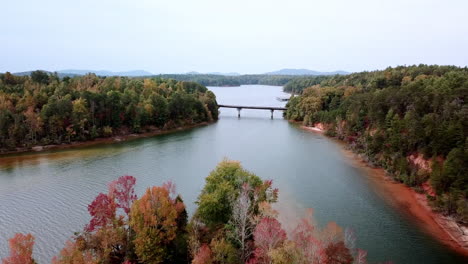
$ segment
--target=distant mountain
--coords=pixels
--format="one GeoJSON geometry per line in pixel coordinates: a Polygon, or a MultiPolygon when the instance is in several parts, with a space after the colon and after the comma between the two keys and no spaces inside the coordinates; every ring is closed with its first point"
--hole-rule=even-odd
{"type": "MultiPolygon", "coordinates": [[[[27,76],[31,75],[32,71],[27,71],[23,72],[18,72],[12,73],[13,75],[20,76],[27,76]]],[[[48,71],[43,71],[46,72],[50,74],[52,73],[48,71]]],[[[44,70],[40,70],[42,71],[44,70]]]]}
{"type": "MultiPolygon", "coordinates": [[[[72,77],[85,75],[89,73],[93,73],[99,76],[125,76],[132,77],[149,76],[154,75],[153,73],[146,71],[142,70],[138,70],[121,72],[115,72],[103,70],[82,70],[70,69],[68,70],[63,70],[57,71],[57,73],[60,78],[67,77],[72,77]]],[[[26,72],[21,72],[13,73],[14,75],[21,76],[25,76],[30,75],[32,71],[24,71],[26,72]]],[[[53,72],[42,70],[45,72],[52,74],[53,72]]]]}
{"type": "Polygon", "coordinates": [[[70,69],[66,70],[61,70],[57,72],[60,73],[67,74],[84,75],[89,73],[93,73],[99,76],[126,76],[133,77],[144,76],[148,76],[155,75],[152,73],[147,71],[141,70],[126,71],[120,72],[115,72],[104,70],[85,70],[70,69]]]}
{"type": "Polygon", "coordinates": [[[191,75],[199,75],[203,74],[195,71],[191,71],[184,74],[191,75]]]}
{"type": "Polygon", "coordinates": [[[223,72],[221,72],[210,72],[206,74],[218,75],[229,76],[238,76],[242,74],[235,72],[221,73],[223,72]]]}
{"type": "Polygon", "coordinates": [[[236,72],[230,72],[226,73],[218,72],[214,72],[202,73],[195,71],[191,71],[186,73],[188,75],[213,75],[230,76],[238,76],[242,75],[236,72]]]}
{"type": "Polygon", "coordinates": [[[336,74],[340,75],[344,75],[349,74],[349,72],[343,71],[326,72],[322,72],[305,69],[281,69],[281,70],[265,73],[267,75],[336,75],[336,74]]]}
{"type": "MultiPolygon", "coordinates": [[[[75,77],[80,75],[81,74],[65,73],[57,72],[59,78],[70,77],[75,77]]],[[[20,72],[12,73],[13,75],[20,76],[29,76],[34,71],[26,71],[24,72],[20,72]]],[[[55,72],[46,71],[44,70],[40,70],[52,75],[55,72]]]]}

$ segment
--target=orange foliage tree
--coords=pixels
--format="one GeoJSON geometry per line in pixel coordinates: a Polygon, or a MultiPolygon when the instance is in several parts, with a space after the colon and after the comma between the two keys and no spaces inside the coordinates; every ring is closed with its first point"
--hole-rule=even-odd
{"type": "Polygon", "coordinates": [[[135,243],[135,252],[140,262],[149,263],[161,263],[169,257],[169,246],[176,237],[177,231],[177,220],[179,213],[185,208],[180,199],[175,199],[171,198],[169,189],[164,187],[155,187],[148,188],[143,196],[134,202],[130,212],[130,226],[133,230],[135,234],[134,245],[135,243]]]}
{"type": "Polygon", "coordinates": [[[36,263],[32,257],[34,242],[35,239],[33,235],[29,234],[23,235],[25,234],[17,233],[13,238],[9,239],[10,256],[6,257],[7,258],[2,259],[2,264],[34,264],[36,263]]]}

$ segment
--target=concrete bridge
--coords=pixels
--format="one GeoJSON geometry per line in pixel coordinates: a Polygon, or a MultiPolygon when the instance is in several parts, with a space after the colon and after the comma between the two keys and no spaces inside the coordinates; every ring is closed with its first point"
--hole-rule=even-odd
{"type": "Polygon", "coordinates": [[[250,106],[232,105],[223,105],[219,104],[218,107],[221,108],[236,108],[238,111],[238,118],[240,118],[240,111],[243,109],[251,109],[266,110],[270,110],[271,112],[271,119],[273,119],[273,114],[275,110],[282,111],[287,110],[287,108],[283,107],[262,106],[250,106]]]}

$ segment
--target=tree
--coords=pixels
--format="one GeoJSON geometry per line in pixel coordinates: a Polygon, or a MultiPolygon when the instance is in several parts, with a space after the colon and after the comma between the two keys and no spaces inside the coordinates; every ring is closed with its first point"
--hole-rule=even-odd
{"type": "Polygon", "coordinates": [[[77,233],[72,241],[68,242],[58,257],[54,258],[56,263],[120,263],[126,259],[132,258],[131,241],[132,232],[128,226],[128,218],[129,209],[136,198],[134,191],[135,178],[131,176],[122,176],[109,184],[109,194],[100,193],[88,207],[91,218],[90,223],[87,225],[82,233],[77,233]],[[118,208],[122,209],[126,216],[119,214],[118,208]]]}
{"type": "MultiPolygon", "coordinates": [[[[262,185],[261,179],[257,176],[243,169],[239,162],[223,160],[210,174],[206,179],[206,183],[196,203],[199,205],[197,213],[203,222],[209,225],[214,225],[225,224],[231,219],[232,213],[232,201],[237,199],[241,191],[243,184],[246,183],[253,188],[256,188],[262,185]]],[[[260,196],[259,202],[263,201],[267,197],[264,195],[260,196]]]]}
{"type": "Polygon", "coordinates": [[[130,214],[130,225],[135,233],[134,245],[135,243],[135,251],[138,257],[139,261],[147,263],[163,263],[168,257],[168,245],[176,238],[177,226],[176,222],[178,215],[177,207],[179,202],[170,198],[169,192],[166,188],[160,187],[152,187],[147,189],[144,195],[133,203],[130,214]]]}
{"type": "Polygon", "coordinates": [[[329,244],[328,245],[325,249],[325,253],[327,257],[327,262],[325,263],[332,264],[352,264],[353,262],[353,258],[350,252],[350,251],[345,245],[343,241],[338,241],[340,242],[333,242],[329,244]]]}
{"type": "Polygon", "coordinates": [[[213,239],[210,244],[210,248],[212,252],[212,259],[214,263],[219,264],[232,264],[243,263],[246,261],[239,261],[237,249],[230,243],[225,239],[223,238],[219,238],[217,239],[213,239]]]}
{"type": "Polygon", "coordinates": [[[356,255],[357,252],[356,247],[356,236],[353,230],[349,228],[346,228],[345,230],[344,237],[344,241],[345,245],[350,251],[352,255],[356,255]]]}
{"type": "Polygon", "coordinates": [[[192,264],[211,264],[212,262],[212,253],[208,245],[205,244],[201,246],[201,247],[195,256],[192,262],[192,264]]]}
{"type": "Polygon", "coordinates": [[[309,262],[305,261],[301,253],[298,249],[296,245],[293,241],[288,240],[283,243],[283,245],[269,252],[269,257],[271,258],[271,262],[275,264],[292,264],[290,263],[299,264],[305,264],[309,262]]]}
{"type": "MultiPolygon", "coordinates": [[[[248,184],[244,184],[238,198],[234,201],[233,206],[232,217],[230,221],[231,224],[234,228],[234,236],[236,240],[240,246],[240,257],[244,262],[250,258],[251,250],[248,246],[248,240],[252,237],[255,226],[254,223],[254,219],[255,215],[251,197],[252,191],[248,184]]],[[[253,195],[254,203],[258,198],[254,193],[253,195]]]]}
{"type": "Polygon", "coordinates": [[[317,231],[315,230],[315,226],[312,219],[312,213],[310,210],[309,216],[301,219],[297,226],[293,231],[292,236],[292,241],[294,241],[300,253],[304,260],[308,263],[326,263],[326,256],[324,247],[322,242],[317,237],[317,231]]]}
{"type": "Polygon", "coordinates": [[[367,252],[363,250],[360,249],[359,248],[356,256],[355,259],[355,264],[366,264],[367,262],[367,252]]]}
{"type": "Polygon", "coordinates": [[[136,182],[136,178],[132,176],[127,175],[119,177],[117,180],[111,182],[109,185],[109,196],[115,199],[117,208],[122,208],[127,216],[130,214],[130,209],[133,203],[137,199],[137,195],[135,194],[134,187],[136,182]]]}
{"type": "Polygon", "coordinates": [[[25,234],[17,233],[13,238],[9,239],[10,256],[2,259],[2,264],[36,264],[32,256],[35,237],[30,234],[25,234]]]}
{"type": "Polygon", "coordinates": [[[127,253],[129,231],[126,229],[124,220],[122,216],[117,217],[117,213],[116,212],[117,206],[113,198],[106,194],[100,193],[90,205],[88,205],[88,210],[91,216],[90,222],[85,228],[84,232],[75,236],[75,242],[80,246],[79,249],[82,252],[83,258],[88,258],[89,255],[93,256],[93,259],[99,262],[104,262],[104,263],[122,260],[127,253]]]}
{"type": "Polygon", "coordinates": [[[83,251],[78,242],[67,241],[64,248],[60,252],[59,256],[55,256],[52,260],[52,264],[96,264],[100,263],[90,251],[83,251]]]}
{"type": "Polygon", "coordinates": [[[73,107],[72,108],[72,117],[75,128],[75,132],[76,130],[82,137],[86,128],[90,118],[86,100],[82,98],[81,98],[74,100],[72,103],[73,107]]]}
{"type": "Polygon", "coordinates": [[[267,217],[260,220],[255,229],[254,236],[255,246],[256,248],[254,253],[257,263],[270,263],[270,258],[269,253],[273,250],[281,246],[286,239],[286,233],[281,227],[281,225],[276,219],[267,217]]]}
{"type": "Polygon", "coordinates": [[[443,172],[443,176],[447,184],[447,188],[453,187],[459,190],[467,189],[468,181],[468,151],[465,151],[461,148],[455,148],[450,151],[444,164],[443,172]]]}
{"type": "Polygon", "coordinates": [[[101,227],[105,227],[109,224],[115,219],[116,215],[116,209],[117,207],[113,199],[106,194],[100,193],[90,205],[88,205],[88,210],[92,218],[91,218],[90,222],[86,227],[86,231],[91,232],[101,227]]]}
{"type": "Polygon", "coordinates": [[[33,144],[36,144],[36,137],[38,132],[40,132],[43,124],[41,119],[39,113],[35,112],[34,108],[33,106],[29,106],[27,110],[24,114],[26,120],[25,120],[29,127],[30,133],[30,138],[33,144]]]}
{"type": "Polygon", "coordinates": [[[47,72],[39,70],[31,72],[31,79],[35,82],[42,84],[48,84],[49,82],[49,75],[47,72]]]}

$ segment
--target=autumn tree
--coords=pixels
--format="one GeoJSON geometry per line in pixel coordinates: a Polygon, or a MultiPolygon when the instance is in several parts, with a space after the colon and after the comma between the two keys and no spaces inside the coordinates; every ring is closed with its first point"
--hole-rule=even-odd
{"type": "Polygon", "coordinates": [[[9,239],[10,256],[2,259],[2,264],[34,264],[36,263],[32,257],[34,242],[35,239],[33,235],[29,234],[23,235],[25,234],[17,233],[13,238],[9,239]]]}
{"type": "Polygon", "coordinates": [[[253,250],[253,234],[257,223],[262,216],[267,216],[266,209],[271,202],[276,200],[278,189],[272,189],[272,181],[265,181],[255,189],[252,189],[248,183],[244,183],[238,196],[232,203],[232,216],[228,224],[232,228],[234,239],[239,246],[240,258],[244,262],[248,260],[253,250]]]}
{"type": "Polygon", "coordinates": [[[134,187],[136,180],[133,176],[126,176],[120,177],[109,184],[109,194],[100,193],[88,206],[88,210],[91,217],[90,223],[86,225],[83,232],[76,235],[73,239],[73,241],[67,242],[66,246],[55,260],[58,263],[75,263],[74,261],[89,263],[108,263],[121,262],[127,258],[131,258],[132,252],[130,252],[131,244],[131,238],[132,233],[129,227],[128,219],[128,215],[133,202],[137,198],[135,194],[134,187]]]}
{"type": "Polygon", "coordinates": [[[52,258],[52,264],[98,264],[99,262],[97,258],[93,255],[91,251],[87,251],[83,250],[83,245],[79,245],[84,241],[67,241],[64,248],[60,251],[59,255],[52,258]]]}
{"type": "Polygon", "coordinates": [[[273,190],[270,185],[264,183],[258,176],[243,169],[239,162],[224,160],[210,174],[206,179],[206,183],[197,201],[198,206],[197,214],[204,223],[208,225],[218,225],[228,223],[232,216],[233,205],[232,201],[235,201],[240,194],[243,184],[248,184],[252,189],[260,188],[257,202],[267,201],[274,202],[277,197],[277,191],[273,190]]]}
{"type": "Polygon", "coordinates": [[[350,252],[350,251],[345,245],[343,241],[338,241],[340,242],[330,242],[325,249],[325,253],[327,257],[327,262],[325,263],[332,264],[352,264],[353,262],[353,258],[350,252]]]}
{"type": "Polygon", "coordinates": [[[204,244],[205,245],[202,245],[192,261],[192,264],[212,264],[213,260],[212,259],[212,253],[208,245],[204,244]]]}
{"type": "Polygon", "coordinates": [[[307,263],[326,263],[326,256],[325,251],[324,244],[318,237],[319,232],[316,229],[316,227],[312,217],[312,211],[309,211],[308,216],[301,219],[292,233],[292,240],[295,244],[303,259],[307,263]]]}
{"type": "Polygon", "coordinates": [[[216,238],[212,240],[210,244],[210,248],[212,252],[212,257],[213,263],[218,264],[230,264],[243,263],[242,258],[239,262],[238,251],[227,239],[223,238],[216,238]]]}
{"type": "Polygon", "coordinates": [[[281,225],[276,219],[267,217],[260,220],[255,229],[254,236],[255,246],[256,248],[254,254],[255,263],[259,263],[260,264],[264,263],[266,264],[271,262],[270,255],[269,255],[271,251],[279,247],[283,244],[286,239],[286,233],[281,227],[281,225]]]}
{"type": "Polygon", "coordinates": [[[241,260],[246,261],[250,257],[251,251],[249,247],[248,239],[251,239],[255,226],[254,217],[255,217],[253,205],[251,204],[255,203],[258,198],[256,194],[252,191],[249,185],[246,183],[242,185],[242,189],[237,199],[233,203],[232,217],[230,223],[233,227],[234,232],[234,236],[237,242],[240,246],[240,255],[241,260]],[[253,196],[251,199],[251,195],[253,196]]]}
{"type": "Polygon", "coordinates": [[[133,203],[137,199],[137,195],[135,194],[134,187],[136,182],[136,178],[132,176],[127,175],[119,177],[117,180],[111,182],[109,185],[109,196],[115,200],[117,208],[121,208],[125,213],[128,216],[130,212],[130,209],[133,203]]]}
{"type": "Polygon", "coordinates": [[[171,198],[169,190],[163,187],[152,187],[147,189],[144,195],[138,200],[134,202],[130,212],[130,225],[135,233],[134,245],[135,243],[135,251],[138,257],[139,261],[147,263],[161,263],[169,258],[169,252],[168,247],[172,241],[176,238],[177,230],[177,226],[178,208],[183,207],[183,203],[171,198]]]}

